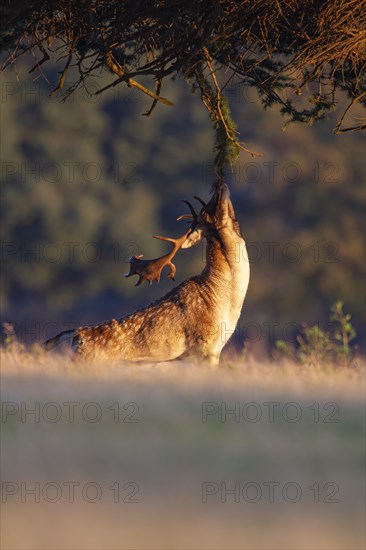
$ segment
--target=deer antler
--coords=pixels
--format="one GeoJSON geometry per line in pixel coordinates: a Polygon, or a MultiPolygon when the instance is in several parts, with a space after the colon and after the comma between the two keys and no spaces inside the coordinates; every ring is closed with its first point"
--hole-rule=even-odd
{"type": "Polygon", "coordinates": [[[173,247],[170,252],[158,258],[150,260],[144,260],[142,254],[132,256],[130,259],[130,269],[129,273],[125,274],[125,278],[137,274],[139,278],[135,286],[138,286],[148,280],[150,285],[155,278],[159,284],[162,271],[165,266],[169,266],[171,270],[167,275],[167,278],[171,278],[173,281],[176,273],[176,268],[171,260],[184,243],[189,234],[194,230],[198,222],[197,215],[192,205],[187,200],[181,200],[187,204],[191,212],[191,214],[179,216],[176,220],[187,219],[187,218],[192,219],[192,222],[188,230],[180,237],[176,239],[159,236],[153,236],[154,238],[172,243],[173,247]]]}
{"type": "Polygon", "coordinates": [[[195,195],[194,197],[197,201],[201,203],[204,208],[207,206],[206,202],[200,197],[195,195]]]}

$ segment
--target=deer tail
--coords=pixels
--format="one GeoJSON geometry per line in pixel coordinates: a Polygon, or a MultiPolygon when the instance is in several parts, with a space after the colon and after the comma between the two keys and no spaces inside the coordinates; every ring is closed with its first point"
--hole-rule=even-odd
{"type": "Polygon", "coordinates": [[[63,339],[64,336],[69,335],[75,333],[75,332],[74,328],[70,330],[66,330],[60,333],[54,337],[50,339],[49,339],[43,343],[43,348],[44,346],[45,351],[51,351],[58,347],[63,339]]]}

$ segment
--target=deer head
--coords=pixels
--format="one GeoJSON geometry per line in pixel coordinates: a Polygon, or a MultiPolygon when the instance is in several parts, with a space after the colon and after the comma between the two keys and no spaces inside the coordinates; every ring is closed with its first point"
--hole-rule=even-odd
{"type": "Polygon", "coordinates": [[[202,205],[201,211],[197,214],[192,204],[185,200],[181,201],[187,204],[190,210],[191,214],[185,214],[177,218],[177,220],[186,219],[192,220],[189,229],[180,237],[176,239],[167,237],[157,236],[152,237],[172,243],[173,246],[170,252],[158,258],[150,260],[144,260],[142,254],[130,257],[130,271],[124,277],[129,277],[136,274],[139,278],[135,286],[138,286],[147,280],[151,286],[153,280],[156,280],[159,284],[162,271],[165,266],[170,267],[170,271],[166,277],[174,280],[176,272],[176,267],[171,261],[180,248],[188,248],[196,244],[204,237],[209,239],[211,235],[231,227],[240,235],[239,223],[236,220],[234,210],[231,202],[228,188],[226,184],[222,184],[215,192],[207,204],[198,196],[193,197],[202,205]]]}
{"type": "Polygon", "coordinates": [[[216,190],[207,204],[199,197],[194,197],[203,205],[198,215],[196,215],[196,221],[195,225],[183,243],[182,248],[188,248],[198,243],[203,237],[209,240],[216,237],[223,237],[226,233],[230,236],[230,232],[234,232],[238,237],[242,238],[239,225],[236,218],[233,206],[230,199],[230,193],[226,184],[221,184],[221,186],[216,190]]]}

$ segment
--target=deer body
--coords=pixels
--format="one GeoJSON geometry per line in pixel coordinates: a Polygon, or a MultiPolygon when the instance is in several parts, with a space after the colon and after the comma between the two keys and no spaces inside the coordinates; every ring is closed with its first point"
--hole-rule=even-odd
{"type": "MultiPolygon", "coordinates": [[[[240,232],[226,186],[224,186],[201,211],[188,231],[179,241],[179,246],[190,247],[203,237],[207,239],[206,264],[202,273],[184,281],[161,298],[144,308],[122,318],[93,326],[79,328],[74,332],[72,346],[76,353],[88,359],[107,357],[113,357],[129,361],[166,361],[178,358],[185,354],[192,354],[207,360],[213,364],[217,364],[223,347],[235,328],[241,312],[249,280],[249,267],[244,240],[240,232]]],[[[135,265],[144,267],[131,272],[146,276],[147,270],[146,263],[151,270],[151,263],[134,257],[135,265]]],[[[170,265],[171,253],[164,263],[170,265]]],[[[161,262],[160,258],[151,262],[161,262]]],[[[154,277],[160,278],[160,273],[154,277]]]]}

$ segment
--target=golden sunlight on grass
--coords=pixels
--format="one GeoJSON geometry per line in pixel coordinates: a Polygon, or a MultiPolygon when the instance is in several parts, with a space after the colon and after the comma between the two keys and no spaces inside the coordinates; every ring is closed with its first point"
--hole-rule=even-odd
{"type": "Polygon", "coordinates": [[[289,362],[227,360],[215,371],[199,365],[181,361],[157,365],[89,364],[50,354],[3,351],[1,356],[2,444],[2,548],[211,548],[317,548],[364,548],[364,514],[363,456],[364,448],[364,379],[362,358],[356,358],[350,367],[330,366],[302,366],[289,362]]]}

